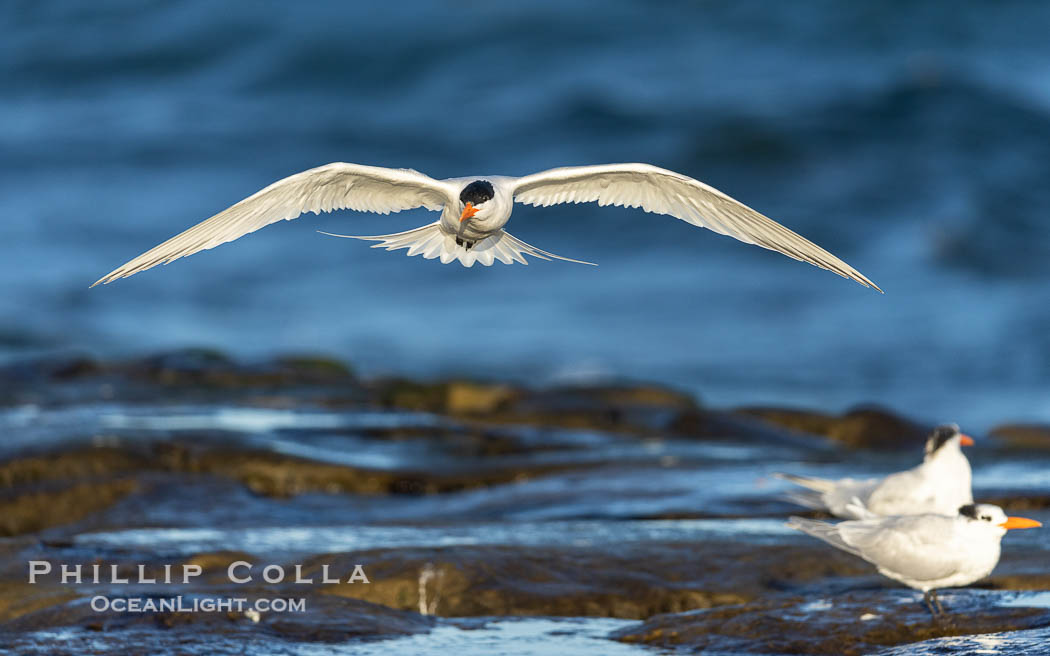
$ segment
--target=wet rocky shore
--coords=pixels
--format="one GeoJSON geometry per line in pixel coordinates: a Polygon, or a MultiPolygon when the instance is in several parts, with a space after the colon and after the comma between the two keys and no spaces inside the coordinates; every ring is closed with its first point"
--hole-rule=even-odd
{"type": "MultiPolygon", "coordinates": [[[[785,408],[712,408],[688,395],[656,385],[623,384],[531,389],[499,381],[360,379],[346,363],[311,355],[243,363],[204,349],[107,362],[79,356],[27,360],[0,368],[0,644],[17,653],[320,653],[354,653],[378,644],[411,645],[412,652],[470,651],[490,640],[517,654],[538,641],[563,644],[575,653],[652,653],[656,650],[763,653],[863,654],[910,645],[919,653],[964,653],[980,638],[989,649],[1039,643],[1050,635],[1050,541],[1041,530],[1006,537],[1001,561],[992,576],[973,587],[943,593],[952,618],[932,622],[914,592],[895,585],[862,561],[783,527],[789,514],[813,515],[785,502],[776,470],[825,476],[874,475],[915,465],[930,426],[885,408],[860,407],[842,414],[785,408]],[[305,599],[303,612],[157,610],[142,612],[92,609],[97,598],[305,599]],[[161,582],[165,566],[197,573],[187,581],[161,582]],[[59,581],[62,564],[85,574],[80,584],[59,581]],[[46,563],[54,570],[29,584],[29,563],[46,563]],[[262,570],[278,565],[284,577],[270,583],[262,570]],[[359,565],[369,582],[348,580],[359,565]],[[231,583],[231,566],[250,580],[231,583]]],[[[1010,422],[1008,417],[972,450],[976,498],[1050,522],[1050,428],[1010,422]]]]}

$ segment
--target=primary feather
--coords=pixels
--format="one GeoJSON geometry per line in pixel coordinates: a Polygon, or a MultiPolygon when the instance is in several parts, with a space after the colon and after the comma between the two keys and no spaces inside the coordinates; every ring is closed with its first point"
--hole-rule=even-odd
{"type": "Polygon", "coordinates": [[[701,182],[678,173],[647,164],[633,163],[558,168],[519,178],[514,194],[517,202],[536,206],[547,206],[560,203],[596,202],[600,205],[639,207],[648,212],[669,215],[687,222],[809,263],[878,290],[883,291],[869,279],[829,252],[731,197],[701,182]]]}
{"type": "Polygon", "coordinates": [[[344,163],[333,163],[291,175],[274,183],[219,213],[142,254],[98,280],[92,286],[113,281],[231,241],[278,221],[295,219],[305,212],[321,213],[339,209],[349,209],[385,214],[420,207],[438,211],[453,199],[454,188],[411,169],[393,169],[344,163]]]}

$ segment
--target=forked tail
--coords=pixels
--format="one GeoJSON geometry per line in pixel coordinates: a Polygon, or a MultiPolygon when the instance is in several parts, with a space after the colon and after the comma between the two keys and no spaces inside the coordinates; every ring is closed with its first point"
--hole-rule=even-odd
{"type": "Polygon", "coordinates": [[[813,491],[822,492],[829,492],[835,488],[835,481],[819,478],[776,472],[773,476],[780,479],[785,480],[813,491]]]}
{"type": "Polygon", "coordinates": [[[822,510],[826,508],[825,494],[834,488],[834,482],[824,479],[789,474],[777,472],[772,476],[806,488],[805,490],[792,490],[785,493],[784,498],[798,505],[811,509],[822,510]]]}
{"type": "Polygon", "coordinates": [[[422,255],[426,259],[439,259],[443,264],[458,260],[464,267],[471,267],[476,262],[488,267],[498,260],[506,264],[517,262],[527,265],[526,255],[545,260],[553,259],[596,266],[592,263],[559,256],[527,244],[502,230],[476,243],[469,248],[457,243],[455,235],[444,232],[439,221],[408,231],[386,235],[370,236],[354,236],[321,232],[329,236],[379,242],[371,248],[384,248],[389,251],[406,248],[408,256],[422,255]]]}

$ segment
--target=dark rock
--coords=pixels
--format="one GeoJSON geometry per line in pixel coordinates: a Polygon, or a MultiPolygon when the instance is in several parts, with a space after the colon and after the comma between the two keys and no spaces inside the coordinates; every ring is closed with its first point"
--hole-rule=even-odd
{"type": "Polygon", "coordinates": [[[62,606],[68,602],[78,597],[76,591],[68,586],[29,584],[25,578],[19,577],[18,579],[4,580],[0,588],[0,633],[4,630],[8,622],[36,612],[45,612],[49,609],[62,606]]]}
{"type": "Polygon", "coordinates": [[[581,467],[573,464],[524,464],[456,472],[401,470],[378,470],[325,463],[258,450],[198,449],[176,445],[170,448],[169,470],[205,473],[232,478],[239,481],[258,494],[275,497],[287,497],[310,492],[366,494],[430,494],[454,492],[523,480],[540,475],[581,467]]]}
{"type": "MultiPolygon", "coordinates": [[[[595,616],[639,619],[658,612],[667,612],[741,602],[746,598],[729,590],[706,590],[684,582],[668,580],[668,573],[630,558],[586,551],[487,547],[463,549],[354,554],[354,562],[362,562],[372,581],[369,585],[345,584],[333,587],[332,593],[403,609],[424,609],[431,614],[451,617],[501,615],[524,616],[595,616]]],[[[327,557],[314,559],[314,568],[332,559],[327,557]]]]}
{"type": "Polygon", "coordinates": [[[331,571],[351,571],[354,564],[362,563],[372,583],[332,586],[330,592],[406,610],[422,608],[433,614],[452,617],[498,615],[600,616],[640,619],[659,613],[743,603],[766,593],[820,577],[854,575],[871,569],[845,554],[828,554],[819,550],[787,546],[763,546],[711,542],[700,544],[653,544],[595,548],[547,547],[532,548],[492,546],[406,549],[360,552],[345,556],[332,553],[307,560],[303,571],[317,575],[322,564],[331,563],[331,571]]]}
{"type": "Polygon", "coordinates": [[[287,640],[318,642],[341,642],[354,638],[375,639],[426,632],[434,626],[434,619],[412,612],[400,611],[358,600],[332,595],[314,595],[308,599],[308,610],[307,614],[293,613],[271,614],[262,622],[271,633],[287,640]]]}
{"type": "Polygon", "coordinates": [[[504,384],[488,385],[459,381],[453,381],[446,384],[445,410],[448,414],[457,415],[487,415],[497,412],[515,399],[520,395],[520,391],[513,387],[504,384]]]}
{"type": "Polygon", "coordinates": [[[0,381],[8,383],[23,383],[52,380],[59,381],[68,380],[99,373],[102,369],[101,365],[92,358],[81,355],[57,355],[23,360],[0,367],[0,381]]]}
{"type": "Polygon", "coordinates": [[[225,354],[211,349],[183,349],[159,354],[114,365],[111,369],[113,373],[165,386],[178,387],[204,386],[234,389],[247,388],[349,383],[354,381],[350,368],[336,360],[319,356],[289,356],[270,361],[246,364],[237,362],[225,354]]]}
{"type": "Polygon", "coordinates": [[[1042,424],[1017,424],[1005,424],[997,426],[990,431],[990,435],[1012,447],[1026,449],[1050,449],[1050,425],[1042,424]]]}
{"type": "Polygon", "coordinates": [[[1002,632],[1044,626],[1050,619],[1047,609],[998,607],[990,604],[984,596],[967,591],[942,593],[944,604],[952,615],[947,620],[933,620],[919,601],[920,594],[910,591],[899,591],[889,595],[881,591],[857,590],[817,600],[795,597],[772,598],[740,605],[654,617],[638,626],[619,631],[613,635],[620,641],[667,648],[725,652],[857,655],[871,653],[882,647],[904,644],[938,637],[1002,632]]]}
{"type": "Polygon", "coordinates": [[[190,608],[195,599],[245,598],[245,610],[251,610],[250,604],[259,598],[305,599],[305,612],[261,612],[255,615],[236,609],[223,612],[197,612],[185,610],[152,610],[144,612],[95,612],[83,597],[55,592],[56,586],[36,586],[47,590],[35,597],[34,603],[21,605],[16,612],[3,613],[3,602],[7,596],[0,593],[0,632],[20,633],[67,627],[81,627],[89,631],[120,636],[126,632],[146,632],[162,645],[171,631],[208,635],[209,639],[258,633],[300,642],[342,642],[357,638],[376,639],[430,631],[434,621],[417,613],[400,611],[358,600],[323,594],[318,589],[305,586],[278,590],[259,586],[211,587],[206,592],[196,589],[155,588],[133,592],[108,592],[110,598],[126,596],[158,600],[182,595],[184,608],[190,608]]]}
{"type": "Polygon", "coordinates": [[[51,453],[29,454],[0,463],[0,489],[35,485],[52,481],[71,482],[118,474],[129,474],[149,467],[147,459],[135,452],[111,447],[84,447],[51,453]]]}
{"type": "Polygon", "coordinates": [[[507,384],[490,384],[459,380],[434,383],[424,383],[398,378],[380,380],[373,383],[377,402],[385,407],[442,414],[470,416],[487,415],[497,412],[523,392],[507,384]]]}
{"type": "Polygon", "coordinates": [[[39,531],[49,527],[73,522],[106,508],[138,489],[135,480],[119,479],[95,483],[84,483],[65,486],[56,490],[38,490],[22,493],[7,499],[0,499],[0,535],[9,536],[39,531]]]}
{"type": "Polygon", "coordinates": [[[353,370],[347,364],[336,359],[320,355],[291,355],[277,358],[275,364],[298,380],[306,380],[317,383],[340,381],[353,378],[353,370]]]}
{"type": "Polygon", "coordinates": [[[703,440],[743,442],[792,445],[809,450],[827,448],[823,440],[790,430],[785,430],[774,424],[755,418],[737,413],[696,408],[679,413],[666,429],[675,435],[703,440]]]}
{"type": "Polygon", "coordinates": [[[196,348],[188,348],[175,351],[161,353],[124,363],[118,368],[121,372],[139,378],[145,378],[165,384],[198,384],[215,383],[225,378],[235,376],[237,364],[227,355],[214,349],[196,348]]]}
{"type": "MultiPolygon", "coordinates": [[[[0,464],[0,535],[15,535],[69,523],[106,508],[131,493],[152,487],[151,475],[161,473],[188,476],[208,475],[235,480],[260,496],[285,498],[307,493],[375,495],[414,495],[448,493],[497,485],[568,470],[599,466],[595,464],[563,463],[524,460],[517,464],[497,463],[452,471],[416,469],[382,470],[322,462],[242,445],[235,439],[220,434],[203,439],[198,435],[195,439],[131,442],[119,447],[69,447],[58,453],[27,454],[0,464]]],[[[166,486],[176,485],[179,479],[164,481],[166,486]]],[[[507,452],[497,444],[493,447],[498,454],[507,452]]]]}
{"type": "Polygon", "coordinates": [[[373,384],[378,402],[383,406],[457,416],[481,418],[488,422],[581,429],[624,431],[650,431],[664,428],[677,414],[697,407],[695,400],[689,395],[658,386],[626,386],[564,387],[539,390],[529,390],[505,384],[456,381],[433,383],[421,383],[400,379],[387,379],[373,384]]]}
{"type": "Polygon", "coordinates": [[[447,384],[443,383],[428,384],[401,378],[392,378],[373,381],[370,386],[373,389],[376,403],[385,408],[396,408],[415,411],[440,413],[444,412],[447,401],[447,384]]]}
{"type": "Polygon", "coordinates": [[[650,385],[625,386],[564,387],[535,391],[519,396],[498,419],[504,421],[582,429],[597,429],[634,432],[638,431],[647,432],[664,429],[679,413],[692,410],[698,407],[692,396],[663,387],[650,385]]]}
{"type": "Polygon", "coordinates": [[[1033,562],[1029,563],[1028,571],[1021,574],[994,574],[987,579],[975,585],[977,587],[999,590],[1026,591],[1037,591],[1050,590],[1050,574],[1040,571],[1043,559],[1047,556],[1044,552],[1032,558],[1033,562]],[[1039,562],[1034,562],[1038,558],[1039,562]]]}
{"type": "Polygon", "coordinates": [[[886,450],[891,449],[912,449],[921,448],[932,429],[884,409],[876,407],[858,407],[838,416],[817,412],[778,408],[749,407],[737,409],[736,413],[758,418],[766,422],[791,430],[823,436],[850,447],[886,450]]]}

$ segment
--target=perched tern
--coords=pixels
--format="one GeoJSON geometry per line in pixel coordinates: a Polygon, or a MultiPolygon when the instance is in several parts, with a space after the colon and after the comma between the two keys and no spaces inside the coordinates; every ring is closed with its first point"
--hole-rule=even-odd
{"type": "Polygon", "coordinates": [[[405,232],[374,236],[331,235],[378,242],[375,246],[393,250],[407,248],[409,256],[417,255],[447,263],[457,260],[467,268],[477,262],[488,267],[495,262],[528,264],[525,256],[591,264],[552,254],[521,241],[503,230],[511,215],[515,202],[537,206],[584,202],[640,208],[648,212],[667,215],[809,263],[882,291],[869,279],[827,251],[723,193],[687,176],[646,164],[616,164],[558,168],[522,177],[478,176],[437,180],[411,169],[394,169],[346,163],[331,163],[284,178],[124,264],[94,283],[106,283],[234,240],[277,221],[294,219],[306,212],[316,213],[347,209],[385,214],[421,207],[442,213],[439,221],[405,232]]]}
{"type": "Polygon", "coordinates": [[[929,514],[954,515],[960,506],[973,502],[971,483],[971,467],[960,447],[974,445],[974,439],[960,432],[956,424],[938,426],[926,441],[924,462],[916,467],[881,478],[857,479],[847,478],[832,480],[779,473],[775,475],[809,489],[790,493],[788,497],[797,504],[848,519],[861,519],[865,514],[864,509],[879,516],[929,514]]]}
{"type": "Polygon", "coordinates": [[[965,586],[990,574],[1000,559],[1000,540],[1007,530],[1038,527],[1041,523],[1031,519],[1007,516],[999,506],[987,504],[961,506],[953,516],[935,514],[883,517],[834,523],[791,517],[787,526],[821,539],[835,547],[861,557],[876,566],[880,574],[923,592],[923,600],[932,614],[944,613],[935,591],[941,588],[965,586]]]}

